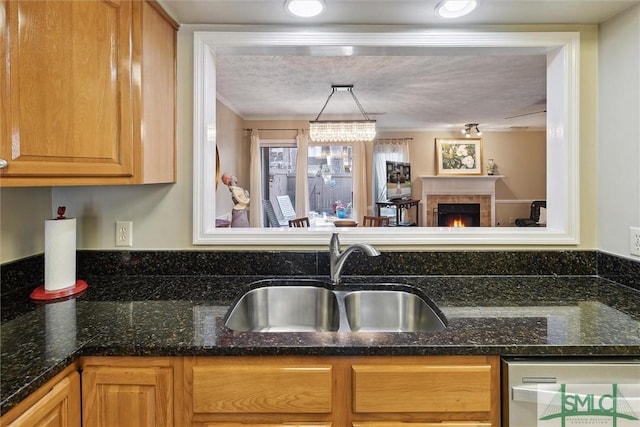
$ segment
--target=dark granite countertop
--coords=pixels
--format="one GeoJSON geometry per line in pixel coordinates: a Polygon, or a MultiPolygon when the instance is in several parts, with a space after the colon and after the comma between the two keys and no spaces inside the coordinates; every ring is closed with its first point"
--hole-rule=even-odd
{"type": "Polygon", "coordinates": [[[640,356],[640,291],[594,276],[466,276],[392,277],[349,277],[348,281],[355,283],[384,282],[406,283],[420,289],[442,310],[449,323],[444,331],[424,333],[235,333],[223,325],[223,317],[236,296],[248,288],[255,277],[217,276],[85,276],[90,288],[78,298],[40,306],[25,298],[3,307],[0,367],[0,409],[3,414],[78,357],[89,355],[113,356],[254,355],[325,355],[330,356],[377,355],[492,354],[507,356],[640,356]]]}

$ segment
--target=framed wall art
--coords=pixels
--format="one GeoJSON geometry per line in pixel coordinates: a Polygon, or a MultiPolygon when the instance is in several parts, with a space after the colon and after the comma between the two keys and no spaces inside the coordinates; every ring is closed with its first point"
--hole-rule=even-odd
{"type": "Polygon", "coordinates": [[[482,175],[482,140],[474,138],[448,139],[447,138],[436,138],[435,142],[436,152],[436,171],[437,175],[482,175]]]}

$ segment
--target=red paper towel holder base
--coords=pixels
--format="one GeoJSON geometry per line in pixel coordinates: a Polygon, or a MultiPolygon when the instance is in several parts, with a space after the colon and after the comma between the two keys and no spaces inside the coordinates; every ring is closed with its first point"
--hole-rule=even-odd
{"type": "Polygon", "coordinates": [[[66,288],[54,291],[46,292],[44,285],[34,289],[30,295],[30,299],[38,301],[42,301],[58,299],[72,296],[80,293],[87,289],[88,285],[85,281],[81,280],[76,280],[75,284],[66,288]]]}

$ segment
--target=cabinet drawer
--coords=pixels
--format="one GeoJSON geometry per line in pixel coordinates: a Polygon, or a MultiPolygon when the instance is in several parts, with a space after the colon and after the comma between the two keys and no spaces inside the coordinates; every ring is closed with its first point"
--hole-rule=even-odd
{"type": "MultiPolygon", "coordinates": [[[[330,427],[333,425],[330,423],[309,423],[305,422],[301,423],[295,422],[271,423],[260,424],[239,422],[240,423],[219,422],[214,422],[210,423],[199,424],[195,427],[247,427],[251,426],[256,427],[330,427]]],[[[476,427],[471,425],[466,427],[476,427]]]]}
{"type": "Polygon", "coordinates": [[[330,365],[279,365],[213,366],[193,366],[193,413],[330,413],[332,409],[331,401],[332,391],[332,369],[330,365]]]}
{"type": "Polygon", "coordinates": [[[382,412],[487,412],[491,410],[491,365],[481,365],[452,366],[442,365],[406,365],[402,366],[374,365],[356,365],[352,366],[353,384],[353,412],[377,413],[382,412]]]}
{"type": "Polygon", "coordinates": [[[491,427],[491,423],[487,422],[451,422],[415,423],[395,422],[391,421],[389,422],[354,422],[351,427],[491,427]]]}

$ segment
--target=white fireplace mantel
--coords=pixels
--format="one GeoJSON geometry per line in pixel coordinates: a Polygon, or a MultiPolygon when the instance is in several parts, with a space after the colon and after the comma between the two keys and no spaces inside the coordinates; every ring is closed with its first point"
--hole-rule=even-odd
{"type": "Polygon", "coordinates": [[[419,177],[422,183],[422,195],[421,199],[425,207],[425,216],[423,224],[427,223],[426,219],[428,202],[429,195],[487,195],[491,197],[491,226],[495,228],[495,185],[497,180],[503,177],[502,175],[449,175],[445,176],[439,175],[424,175],[419,177]]]}

